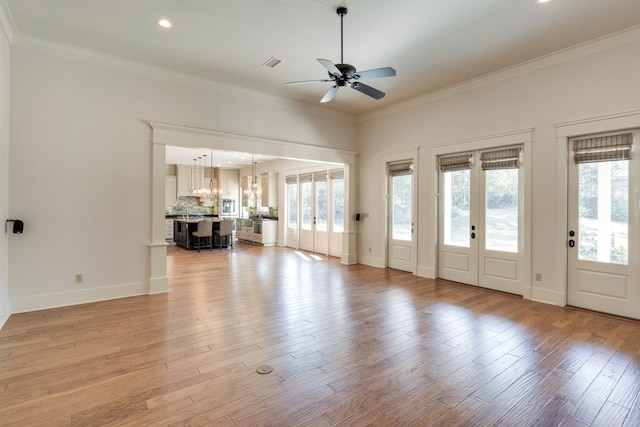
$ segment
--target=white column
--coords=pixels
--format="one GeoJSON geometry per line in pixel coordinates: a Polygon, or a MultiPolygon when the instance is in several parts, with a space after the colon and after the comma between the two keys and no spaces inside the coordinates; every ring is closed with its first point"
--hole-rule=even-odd
{"type": "Polygon", "coordinates": [[[341,263],[346,265],[357,264],[357,224],[355,220],[355,216],[357,209],[357,169],[355,164],[345,164],[344,169],[344,185],[345,189],[344,194],[345,199],[344,202],[345,228],[342,237],[342,248],[341,263]]]}
{"type": "Polygon", "coordinates": [[[151,223],[150,265],[149,294],[168,292],[169,286],[166,265],[166,261],[167,245],[165,239],[164,226],[165,218],[164,214],[165,208],[165,184],[166,154],[165,145],[154,142],[152,137],[152,174],[151,178],[152,182],[151,223]]]}

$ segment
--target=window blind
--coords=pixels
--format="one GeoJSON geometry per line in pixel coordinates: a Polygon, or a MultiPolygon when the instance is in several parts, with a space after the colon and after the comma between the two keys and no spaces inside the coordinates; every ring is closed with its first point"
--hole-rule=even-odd
{"type": "Polygon", "coordinates": [[[463,170],[471,169],[472,159],[472,154],[462,154],[458,155],[446,156],[439,158],[439,167],[442,172],[447,172],[463,170]]]}
{"type": "Polygon", "coordinates": [[[325,172],[316,172],[314,175],[314,181],[318,182],[323,181],[327,181],[327,173],[325,172]]]}
{"type": "Polygon", "coordinates": [[[297,176],[288,176],[290,177],[286,177],[286,184],[296,184],[297,182],[297,176]]]}
{"type": "Polygon", "coordinates": [[[388,163],[387,167],[388,171],[391,176],[410,175],[413,171],[413,161],[404,161],[401,162],[388,163]]]}
{"type": "Polygon", "coordinates": [[[344,179],[344,170],[340,169],[341,170],[334,170],[329,172],[329,177],[332,179],[344,179]]]}
{"type": "Polygon", "coordinates": [[[631,150],[633,142],[633,133],[620,133],[620,134],[604,136],[575,139],[573,143],[574,160],[576,164],[620,160],[627,160],[631,159],[631,150]]]}
{"type": "Polygon", "coordinates": [[[306,175],[300,175],[299,178],[299,182],[301,183],[312,182],[312,175],[310,174],[306,175]]]}
{"type": "Polygon", "coordinates": [[[517,148],[499,149],[497,150],[482,152],[480,156],[482,170],[512,169],[519,169],[520,161],[521,148],[517,148]]]}

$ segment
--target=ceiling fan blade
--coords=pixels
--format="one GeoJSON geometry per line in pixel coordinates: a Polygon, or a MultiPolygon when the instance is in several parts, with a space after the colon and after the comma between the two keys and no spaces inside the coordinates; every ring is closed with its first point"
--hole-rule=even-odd
{"type": "Polygon", "coordinates": [[[316,80],[312,80],[300,81],[289,82],[283,83],[286,85],[296,85],[312,83],[325,82],[333,82],[333,80],[329,79],[320,79],[316,80]]]}
{"type": "Polygon", "coordinates": [[[384,97],[385,93],[365,84],[358,82],[353,82],[350,87],[358,91],[375,99],[380,99],[384,97]]]}
{"type": "Polygon", "coordinates": [[[330,88],[321,100],[320,102],[322,103],[326,103],[332,100],[339,89],[339,85],[338,87],[337,85],[330,88]]]}
{"type": "Polygon", "coordinates": [[[387,77],[396,76],[396,70],[391,67],[385,67],[383,68],[374,69],[357,72],[355,78],[359,80],[387,77]]]}
{"type": "Polygon", "coordinates": [[[342,76],[342,72],[338,69],[334,63],[328,60],[318,58],[317,61],[325,67],[331,75],[333,75],[342,76]]]}

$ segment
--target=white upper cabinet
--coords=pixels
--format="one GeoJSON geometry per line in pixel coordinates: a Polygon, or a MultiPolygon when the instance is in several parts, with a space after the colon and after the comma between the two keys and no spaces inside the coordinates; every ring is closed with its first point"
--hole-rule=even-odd
{"type": "Polygon", "coordinates": [[[166,175],[165,178],[165,205],[175,205],[177,198],[177,179],[175,175],[166,175]]]}
{"type": "Polygon", "coordinates": [[[177,179],[178,195],[191,195],[194,189],[205,187],[204,168],[180,165],[177,165],[177,179]]]}
{"type": "Polygon", "coordinates": [[[278,173],[265,173],[261,175],[261,207],[277,207],[278,201],[277,185],[278,173]]]}
{"type": "Polygon", "coordinates": [[[239,192],[239,170],[235,169],[219,169],[219,175],[220,191],[221,197],[225,198],[229,198],[237,200],[239,192]]]}

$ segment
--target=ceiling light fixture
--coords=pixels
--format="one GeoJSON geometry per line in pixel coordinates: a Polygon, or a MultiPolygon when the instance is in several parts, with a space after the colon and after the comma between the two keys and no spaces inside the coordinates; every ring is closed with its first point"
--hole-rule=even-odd
{"type": "Polygon", "coordinates": [[[542,4],[550,2],[552,0],[537,0],[537,3],[542,4]]]}
{"type": "Polygon", "coordinates": [[[172,22],[165,18],[162,18],[157,21],[158,25],[164,28],[172,28],[173,26],[172,22]]]}

